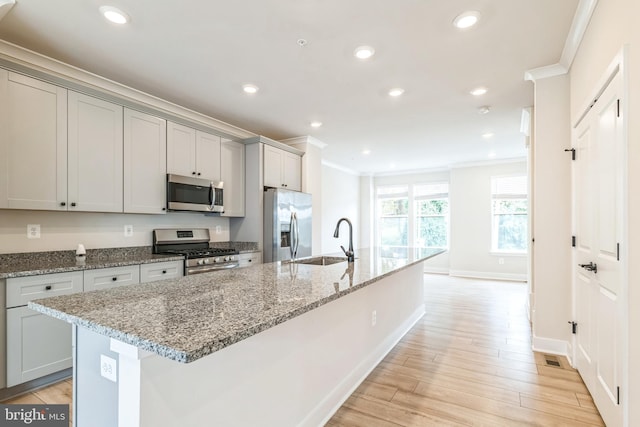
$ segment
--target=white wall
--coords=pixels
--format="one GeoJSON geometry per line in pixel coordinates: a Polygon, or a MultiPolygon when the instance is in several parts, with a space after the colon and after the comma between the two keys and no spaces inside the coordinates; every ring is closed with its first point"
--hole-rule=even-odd
{"type": "MultiPolygon", "coordinates": [[[[426,173],[375,177],[375,186],[401,184],[420,184],[434,182],[449,182],[450,214],[450,246],[448,252],[425,262],[425,271],[483,278],[526,280],[527,266],[527,259],[525,255],[491,254],[491,176],[527,174],[527,166],[525,160],[506,163],[497,163],[480,166],[454,168],[450,170],[426,173]],[[501,257],[505,264],[498,264],[501,257]]],[[[371,204],[371,210],[375,205],[371,204]]]]}
{"type": "Polygon", "coordinates": [[[637,19],[640,14],[640,3],[636,0],[600,0],[597,5],[570,71],[571,118],[573,123],[600,78],[617,53],[626,45],[629,53],[627,106],[623,106],[623,114],[627,114],[628,134],[627,170],[628,174],[628,227],[627,242],[623,242],[622,254],[628,261],[628,302],[627,309],[629,317],[628,344],[629,375],[628,391],[621,394],[628,404],[629,413],[628,426],[640,425],[640,405],[634,404],[640,401],[640,364],[634,362],[640,359],[640,289],[640,269],[634,267],[634,261],[640,260],[640,224],[637,220],[640,216],[640,136],[640,28],[637,23],[637,19]]]}
{"type": "Polygon", "coordinates": [[[348,248],[348,225],[341,223],[339,239],[334,239],[333,234],[338,220],[343,217],[349,218],[353,225],[353,242],[355,250],[359,249],[357,245],[359,241],[360,225],[360,178],[356,175],[322,164],[322,204],[321,253],[325,254],[337,252],[341,252],[340,245],[348,248]]]}
{"type": "Polygon", "coordinates": [[[229,241],[229,218],[208,217],[198,213],[171,212],[164,215],[145,215],[102,213],[61,212],[10,210],[0,210],[0,253],[64,250],[74,250],[80,242],[88,249],[117,247],[146,246],[152,245],[152,230],[156,228],[191,227],[209,228],[212,241],[229,241]],[[27,239],[27,224],[41,224],[41,239],[27,239]],[[124,237],[124,225],[133,225],[133,237],[124,237]],[[220,233],[216,235],[216,227],[220,227],[220,233]]]}
{"type": "Polygon", "coordinates": [[[571,335],[567,322],[571,316],[571,155],[563,150],[571,148],[571,141],[569,121],[569,92],[568,77],[564,75],[535,81],[535,105],[533,155],[533,170],[532,174],[534,193],[533,219],[535,224],[533,251],[533,308],[532,313],[534,348],[544,351],[565,354],[571,335]]]}
{"type": "Polygon", "coordinates": [[[527,266],[527,255],[508,255],[491,252],[492,218],[491,189],[491,177],[496,176],[505,176],[517,174],[527,175],[526,161],[512,163],[499,163],[491,165],[471,167],[455,168],[451,169],[450,185],[451,234],[450,249],[450,275],[515,280],[526,280],[527,266]],[[499,264],[502,258],[503,264],[499,264]]]}

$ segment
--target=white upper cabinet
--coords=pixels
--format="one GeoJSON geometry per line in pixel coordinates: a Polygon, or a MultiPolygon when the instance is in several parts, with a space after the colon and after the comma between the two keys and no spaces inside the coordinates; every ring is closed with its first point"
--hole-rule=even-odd
{"type": "Polygon", "coordinates": [[[124,213],[140,213],[161,214],[166,212],[166,181],[167,165],[166,158],[167,154],[166,121],[148,114],[124,108],[124,213]]]}
{"type": "Polygon", "coordinates": [[[265,144],[264,147],[264,185],[269,187],[284,188],[297,191],[301,191],[301,157],[293,153],[265,144]]]}
{"type": "Polygon", "coordinates": [[[185,176],[191,176],[216,181],[220,181],[220,155],[221,141],[220,137],[193,129],[188,127],[171,122],[167,122],[167,172],[173,174],[185,176]]]}
{"type": "Polygon", "coordinates": [[[223,192],[224,212],[221,216],[234,217],[241,217],[245,215],[245,184],[244,180],[245,174],[245,146],[241,143],[223,139],[221,147],[221,176],[223,183],[223,192]]]}
{"type": "Polygon", "coordinates": [[[0,208],[51,210],[66,210],[67,192],[67,90],[63,88],[15,73],[0,69],[0,208]]]}
{"type": "Polygon", "coordinates": [[[104,212],[123,212],[123,107],[112,103],[71,91],[68,92],[68,210],[104,212]]]}

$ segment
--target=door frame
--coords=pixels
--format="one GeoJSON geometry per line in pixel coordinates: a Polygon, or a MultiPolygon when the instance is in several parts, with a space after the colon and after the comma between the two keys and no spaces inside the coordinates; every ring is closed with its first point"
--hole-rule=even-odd
{"type": "MultiPolygon", "coordinates": [[[[577,118],[572,120],[571,129],[571,142],[573,147],[576,128],[587,115],[593,104],[602,94],[618,73],[622,79],[622,93],[626,95],[620,99],[622,139],[622,146],[617,158],[622,160],[620,164],[622,177],[622,192],[621,215],[622,227],[620,247],[620,310],[618,321],[619,343],[622,371],[620,375],[622,388],[620,403],[622,414],[623,426],[629,426],[629,402],[628,398],[629,382],[629,323],[628,246],[628,164],[626,160],[628,156],[628,121],[627,116],[629,100],[629,73],[628,69],[629,45],[624,45],[621,50],[617,53],[591,91],[579,110],[577,118]]],[[[575,168],[572,164],[572,198],[571,202],[572,210],[572,235],[576,236],[576,199],[576,183],[575,168]]],[[[576,275],[572,271],[572,318],[576,319],[576,275]]],[[[571,340],[571,364],[575,365],[577,348],[575,334],[571,340]]],[[[571,272],[577,260],[576,252],[573,248],[571,272]]]]}

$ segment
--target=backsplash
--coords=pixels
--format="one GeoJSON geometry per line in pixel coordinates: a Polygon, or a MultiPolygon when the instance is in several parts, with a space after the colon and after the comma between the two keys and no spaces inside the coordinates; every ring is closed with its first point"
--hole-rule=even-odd
{"type": "Polygon", "coordinates": [[[0,209],[0,253],[36,252],[45,251],[75,250],[78,244],[82,243],[86,249],[145,246],[152,246],[152,230],[158,228],[169,228],[190,227],[209,228],[212,241],[229,241],[229,219],[188,212],[172,212],[161,215],[68,212],[13,210],[0,209]],[[40,224],[40,239],[27,239],[27,228],[28,224],[40,224]],[[129,237],[124,236],[124,226],[133,226],[133,235],[129,237]]]}

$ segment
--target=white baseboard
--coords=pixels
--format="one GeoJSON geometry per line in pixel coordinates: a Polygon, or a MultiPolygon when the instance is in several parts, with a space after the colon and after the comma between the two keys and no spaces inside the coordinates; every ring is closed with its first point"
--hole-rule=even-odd
{"type": "Polygon", "coordinates": [[[312,420],[317,420],[321,418],[321,414],[327,414],[319,425],[325,425],[357,388],[383,359],[388,353],[399,341],[425,314],[425,306],[422,305],[386,339],[381,343],[371,355],[364,360],[339,384],[334,389],[325,399],[319,403],[316,407],[303,421],[300,425],[313,425],[312,420]],[[338,403],[332,405],[337,399],[338,403]]]}
{"type": "Polygon", "coordinates": [[[569,358],[570,354],[569,352],[570,344],[566,341],[548,338],[533,336],[532,347],[534,351],[549,354],[560,355],[569,358]]]}
{"type": "Polygon", "coordinates": [[[527,273],[518,274],[520,273],[509,273],[489,272],[473,271],[453,270],[449,270],[449,274],[452,276],[473,278],[495,280],[518,281],[527,282],[527,273]]]}
{"type": "Polygon", "coordinates": [[[423,273],[438,274],[449,274],[449,268],[445,267],[437,267],[425,266],[423,271],[425,272],[423,273]]]}

